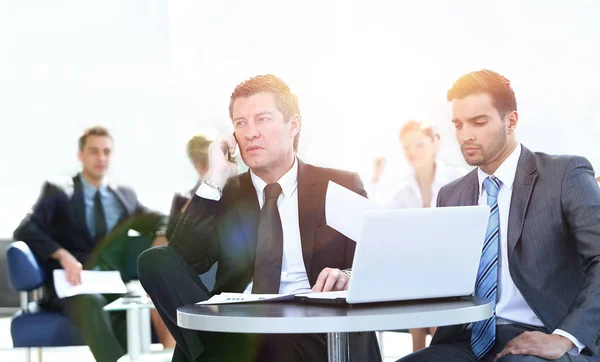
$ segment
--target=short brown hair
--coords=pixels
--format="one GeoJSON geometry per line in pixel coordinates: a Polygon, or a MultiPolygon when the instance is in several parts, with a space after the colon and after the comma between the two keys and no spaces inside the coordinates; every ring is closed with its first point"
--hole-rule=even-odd
{"type": "Polygon", "coordinates": [[[455,99],[461,99],[473,94],[482,93],[488,94],[492,99],[494,105],[502,118],[509,112],[517,111],[517,104],[515,94],[508,79],[501,75],[491,70],[484,69],[466,74],[462,76],[454,83],[452,87],[447,93],[447,99],[449,102],[455,99]]]}
{"type": "Polygon", "coordinates": [[[112,136],[109,131],[105,127],[101,126],[95,126],[84,130],[83,134],[79,137],[79,151],[83,151],[85,146],[86,141],[89,136],[104,136],[109,138],[112,140],[112,136]]]}
{"type": "Polygon", "coordinates": [[[399,132],[399,138],[403,137],[406,133],[410,131],[417,130],[422,132],[434,141],[441,139],[439,134],[432,124],[424,121],[411,120],[402,125],[399,132]]]}
{"type": "MultiPolygon", "coordinates": [[[[233,114],[232,114],[234,102],[239,98],[246,98],[262,92],[271,92],[274,96],[276,105],[278,109],[283,115],[286,122],[296,114],[300,117],[300,112],[297,95],[293,94],[287,84],[279,78],[270,74],[266,74],[253,77],[237,85],[230,97],[229,110],[230,117],[233,121],[233,114]]],[[[300,134],[300,130],[294,139],[294,151],[297,151],[300,134]]]]}
{"type": "Polygon", "coordinates": [[[213,139],[207,135],[203,134],[199,134],[194,136],[188,141],[187,146],[187,153],[190,160],[193,164],[201,163],[204,165],[208,166],[208,149],[210,144],[212,143],[213,139]]]}

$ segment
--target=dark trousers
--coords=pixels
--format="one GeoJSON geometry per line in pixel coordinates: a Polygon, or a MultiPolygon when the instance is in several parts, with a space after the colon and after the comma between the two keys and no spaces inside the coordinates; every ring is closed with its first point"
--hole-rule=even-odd
{"type": "MultiPolygon", "coordinates": [[[[203,284],[197,274],[173,248],[166,246],[160,246],[147,250],[140,255],[138,262],[138,272],[141,283],[152,299],[158,311],[177,343],[173,358],[173,362],[219,361],[238,362],[279,362],[284,361],[327,362],[327,345],[326,336],[322,334],[290,335],[264,335],[205,332],[183,329],[177,326],[176,309],[181,306],[193,304],[210,298],[211,294],[203,284]]],[[[374,333],[355,333],[350,338],[351,352],[357,361],[382,361],[374,333]]]]}
{"type": "Polygon", "coordinates": [[[120,357],[124,355],[127,347],[126,328],[126,317],[125,312],[108,312],[103,310],[104,306],[117,299],[121,295],[80,295],[63,299],[58,299],[52,290],[47,290],[48,297],[41,307],[51,310],[60,312],[66,315],[80,329],[84,341],[89,347],[97,362],[116,362],[120,357]]]}
{"type": "MultiPolygon", "coordinates": [[[[470,347],[471,330],[465,330],[458,335],[456,341],[447,343],[441,342],[402,358],[397,362],[425,362],[434,361],[457,362],[473,362],[477,361],[470,347]]],[[[498,325],[496,329],[496,344],[492,348],[481,360],[487,362],[492,362],[497,354],[501,352],[507,343],[524,332],[529,331],[541,331],[536,327],[519,324],[511,324],[509,325],[498,325]]],[[[507,355],[498,360],[502,362],[539,362],[548,360],[534,356],[526,355],[507,355]]],[[[554,361],[563,362],[588,362],[597,360],[585,355],[574,356],[567,354],[554,361]]]]}

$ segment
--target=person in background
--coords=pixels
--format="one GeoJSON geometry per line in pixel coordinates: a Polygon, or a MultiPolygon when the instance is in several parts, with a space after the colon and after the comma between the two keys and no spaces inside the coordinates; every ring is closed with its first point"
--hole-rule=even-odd
{"type": "Polygon", "coordinates": [[[44,298],[39,304],[43,308],[64,313],[81,329],[84,341],[88,344],[96,360],[100,362],[114,362],[126,353],[126,322],[124,313],[105,312],[102,308],[120,295],[81,295],[59,299],[54,289],[53,269],[64,269],[67,281],[72,285],[80,285],[82,269],[124,270],[122,258],[129,229],[135,230],[141,235],[155,236],[155,242],[163,241],[166,227],[165,216],[146,208],[139,202],[135,193],[130,187],[108,183],[106,177],[113,154],[113,138],[106,128],[98,126],[86,130],[79,139],[78,157],[82,166],[82,171],[74,177],[58,181],[46,181],[36,204],[14,232],[14,239],[24,241],[31,249],[45,269],[48,276],[44,289],[44,298]]]}
{"type": "MultiPolygon", "coordinates": [[[[215,138],[209,131],[195,136],[190,139],[187,144],[187,154],[198,175],[198,181],[192,189],[185,193],[176,193],[172,200],[166,235],[169,240],[183,212],[199,185],[208,170],[208,147],[215,138]]],[[[151,317],[157,336],[165,348],[175,348],[176,342],[169,331],[164,322],[156,310],[154,308],[151,312],[151,317]]],[[[167,242],[155,243],[151,246],[167,245],[167,242]]]]}
{"type": "MultiPolygon", "coordinates": [[[[425,122],[411,120],[403,125],[399,132],[399,139],[406,159],[412,169],[412,173],[390,200],[384,204],[389,208],[408,208],[435,207],[438,193],[441,187],[463,175],[465,171],[460,168],[450,167],[437,158],[439,148],[440,136],[431,125],[425,122]]],[[[433,335],[436,327],[414,329],[410,330],[413,342],[413,351],[417,351],[426,347],[426,337],[428,333],[433,335]]],[[[385,159],[377,158],[374,164],[374,173],[371,180],[375,187],[378,183],[385,168],[385,159]]],[[[412,270],[416,275],[420,270],[412,270]]]]}
{"type": "Polygon", "coordinates": [[[185,207],[189,202],[196,191],[208,170],[208,147],[216,138],[216,133],[209,132],[207,131],[194,136],[187,142],[187,154],[198,176],[198,180],[193,188],[187,192],[183,193],[176,193],[173,197],[170,212],[167,231],[167,238],[169,239],[185,207]]]}

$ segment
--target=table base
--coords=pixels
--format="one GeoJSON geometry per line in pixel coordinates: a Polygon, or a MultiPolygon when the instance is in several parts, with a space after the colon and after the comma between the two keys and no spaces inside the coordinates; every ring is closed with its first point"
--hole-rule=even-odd
{"type": "Polygon", "coordinates": [[[328,349],[328,362],[349,362],[349,352],[348,333],[340,332],[334,333],[327,333],[328,349]]]}

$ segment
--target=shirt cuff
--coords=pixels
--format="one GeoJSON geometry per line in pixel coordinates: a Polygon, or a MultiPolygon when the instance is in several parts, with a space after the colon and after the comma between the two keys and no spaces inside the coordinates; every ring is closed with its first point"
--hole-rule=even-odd
{"type": "Polygon", "coordinates": [[[551,334],[559,335],[564,337],[570,340],[575,346],[570,350],[567,353],[575,356],[580,354],[581,352],[585,347],[586,346],[582,343],[576,338],[567,332],[560,329],[555,329],[553,333],[551,334]]]}
{"type": "Polygon", "coordinates": [[[217,201],[219,201],[221,196],[219,192],[214,188],[211,187],[204,183],[202,183],[198,189],[196,191],[196,195],[202,198],[217,201]]]}

